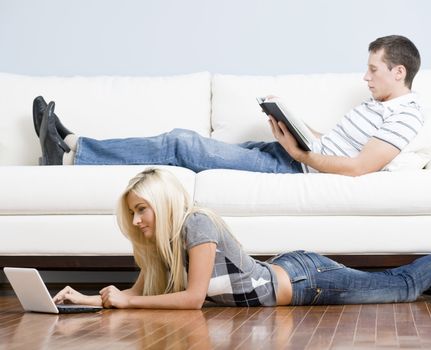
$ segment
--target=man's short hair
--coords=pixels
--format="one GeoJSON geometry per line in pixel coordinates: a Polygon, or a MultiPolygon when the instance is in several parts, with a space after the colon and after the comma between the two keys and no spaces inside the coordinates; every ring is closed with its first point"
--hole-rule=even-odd
{"type": "Polygon", "coordinates": [[[369,51],[374,53],[384,48],[384,54],[383,59],[390,70],[397,65],[403,65],[406,70],[405,85],[411,88],[413,80],[420,67],[421,60],[419,52],[415,45],[407,37],[396,35],[387,36],[378,38],[369,44],[369,51]]]}

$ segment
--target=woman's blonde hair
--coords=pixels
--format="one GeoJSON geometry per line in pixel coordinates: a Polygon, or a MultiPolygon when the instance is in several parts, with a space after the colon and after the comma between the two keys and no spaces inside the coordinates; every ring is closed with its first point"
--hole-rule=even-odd
{"type": "Polygon", "coordinates": [[[132,242],[135,260],[143,273],[144,279],[143,295],[154,295],[180,291],[186,289],[186,272],[184,264],[184,244],[181,233],[184,222],[188,215],[194,212],[202,212],[209,216],[220,229],[228,230],[222,219],[209,210],[194,206],[190,196],[176,177],[170,172],[166,170],[151,168],[140,173],[130,180],[128,185],[120,198],[117,210],[117,220],[122,233],[132,242]],[[132,217],[127,201],[128,194],[132,192],[150,205],[155,214],[155,232],[151,238],[146,238],[132,222],[132,217]]]}

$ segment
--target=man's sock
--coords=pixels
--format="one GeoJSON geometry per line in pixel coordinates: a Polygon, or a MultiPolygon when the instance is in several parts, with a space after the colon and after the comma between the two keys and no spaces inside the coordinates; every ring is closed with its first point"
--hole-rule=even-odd
{"type": "Polygon", "coordinates": [[[77,136],[74,134],[70,134],[65,137],[64,142],[69,146],[72,151],[76,152],[77,148],[78,136],[77,136]]]}
{"type": "Polygon", "coordinates": [[[61,165],[74,165],[74,161],[76,152],[72,151],[66,152],[63,155],[63,164],[61,165]]]}

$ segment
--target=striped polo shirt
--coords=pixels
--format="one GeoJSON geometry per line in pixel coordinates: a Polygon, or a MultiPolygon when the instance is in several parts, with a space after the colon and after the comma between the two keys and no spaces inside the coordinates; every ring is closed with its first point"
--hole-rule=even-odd
{"type": "MultiPolygon", "coordinates": [[[[371,98],[348,112],[333,129],[314,142],[312,146],[312,151],[324,155],[341,156],[353,158],[358,155],[366,143],[373,137],[386,142],[401,150],[409,144],[418,133],[424,123],[424,119],[419,106],[417,95],[413,92],[405,95],[383,102],[371,98]]],[[[304,172],[316,172],[316,170],[303,164],[304,172]]]]}

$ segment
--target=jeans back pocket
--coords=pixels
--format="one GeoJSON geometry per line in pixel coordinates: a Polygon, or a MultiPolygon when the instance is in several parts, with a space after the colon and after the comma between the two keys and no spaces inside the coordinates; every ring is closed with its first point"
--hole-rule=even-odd
{"type": "Polygon", "coordinates": [[[325,256],[320,255],[315,253],[305,253],[312,261],[315,268],[316,268],[317,272],[325,272],[334,270],[344,268],[345,266],[325,256]]]}

